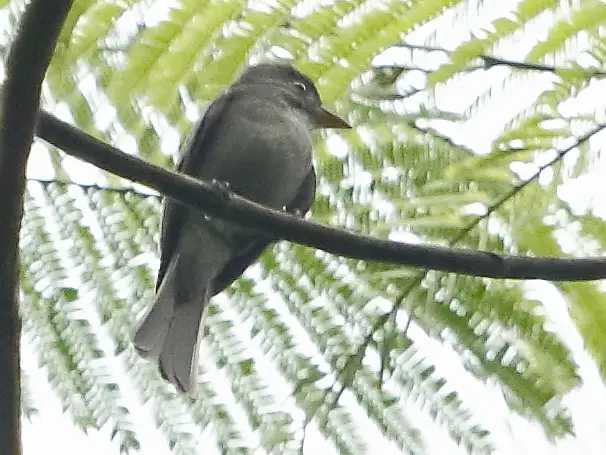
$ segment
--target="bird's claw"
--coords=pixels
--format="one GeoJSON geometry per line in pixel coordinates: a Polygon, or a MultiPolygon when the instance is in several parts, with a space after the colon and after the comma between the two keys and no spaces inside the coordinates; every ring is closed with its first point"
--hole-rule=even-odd
{"type": "Polygon", "coordinates": [[[284,206],[283,206],[282,210],[297,218],[303,218],[304,214],[300,209],[296,208],[292,210],[288,209],[288,207],[284,206]]]}
{"type": "Polygon", "coordinates": [[[228,181],[220,180],[216,179],[212,179],[211,181],[212,185],[222,190],[229,191],[229,189],[230,185],[228,181]]]}
{"type": "Polygon", "coordinates": [[[221,180],[216,179],[212,179],[211,184],[222,200],[226,201],[229,199],[230,193],[230,187],[229,182],[221,180]]]}

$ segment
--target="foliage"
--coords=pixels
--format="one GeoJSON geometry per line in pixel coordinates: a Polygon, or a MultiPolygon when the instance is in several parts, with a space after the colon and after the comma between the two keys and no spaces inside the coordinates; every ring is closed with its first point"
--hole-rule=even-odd
{"type": "MultiPolygon", "coordinates": [[[[160,211],[160,198],[115,177],[77,164],[56,150],[37,148],[32,156],[21,245],[21,289],[25,336],[66,413],[83,429],[108,427],[124,453],[138,451],[141,436],[132,407],[145,404],[174,454],[196,453],[201,438],[222,453],[287,453],[312,450],[304,439],[311,431],[338,453],[433,453],[440,443],[451,453],[506,453],[496,420],[488,419],[475,394],[508,404],[503,420],[533,422],[529,435],[558,442],[573,430],[573,418],[565,397],[584,383],[576,354],[542,302],[531,296],[523,283],[456,276],[351,260],[281,242],[209,307],[201,358],[199,386],[194,398],[177,395],[134,353],[129,336],[153,296],[160,211]],[[200,427],[211,428],[212,435],[201,436],[200,427]]],[[[601,160],[599,143],[574,139],[589,131],[601,132],[602,97],[594,96],[605,74],[604,2],[414,0],[299,2],[244,2],[233,0],[76,0],[45,82],[44,105],[79,127],[144,158],[167,165],[202,110],[248,61],[286,58],[317,81],[327,106],[356,125],[351,132],[318,136],[315,151],[319,179],[313,219],[381,237],[488,250],[498,253],[559,256],[602,253],[606,231],[597,200],[580,208],[560,190],[589,179],[601,160]]],[[[593,283],[564,283],[557,287],[592,360],[604,377],[606,361],[602,289],[593,283]]],[[[3,1],[4,50],[14,32],[23,3],[3,1]]],[[[24,414],[35,413],[36,403],[25,388],[24,414]]]]}

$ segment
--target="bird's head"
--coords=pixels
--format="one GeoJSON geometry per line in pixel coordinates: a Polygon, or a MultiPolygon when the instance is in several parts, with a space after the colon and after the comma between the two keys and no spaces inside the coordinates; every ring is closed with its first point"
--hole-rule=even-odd
{"type": "Polygon", "coordinates": [[[301,112],[306,116],[313,127],[318,128],[335,128],[348,129],[352,127],[345,121],[324,108],[318,92],[312,80],[308,77],[290,65],[280,64],[262,64],[247,68],[235,84],[263,86],[267,84],[267,96],[279,96],[295,110],[301,112]]]}

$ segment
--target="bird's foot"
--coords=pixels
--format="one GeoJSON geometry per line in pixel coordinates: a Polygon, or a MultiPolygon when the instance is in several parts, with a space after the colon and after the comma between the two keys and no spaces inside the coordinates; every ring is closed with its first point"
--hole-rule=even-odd
{"type": "Polygon", "coordinates": [[[217,188],[225,191],[229,191],[230,185],[228,181],[220,180],[216,179],[212,179],[211,182],[213,186],[217,187],[217,188]]]}
{"type": "Polygon", "coordinates": [[[304,214],[300,209],[296,208],[292,210],[289,210],[288,207],[284,206],[283,206],[282,210],[297,218],[303,218],[304,216],[304,214]]]}
{"type": "Polygon", "coordinates": [[[212,179],[211,184],[216,192],[217,196],[222,199],[223,202],[227,202],[230,197],[230,186],[229,182],[216,179],[212,179]]]}

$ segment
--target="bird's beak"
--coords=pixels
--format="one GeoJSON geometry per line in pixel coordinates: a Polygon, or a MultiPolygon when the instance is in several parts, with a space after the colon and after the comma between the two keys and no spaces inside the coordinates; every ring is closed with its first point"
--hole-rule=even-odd
{"type": "Polygon", "coordinates": [[[333,114],[324,108],[320,106],[314,113],[313,118],[315,122],[315,126],[319,128],[329,128],[350,129],[351,127],[348,123],[339,117],[333,114]]]}

